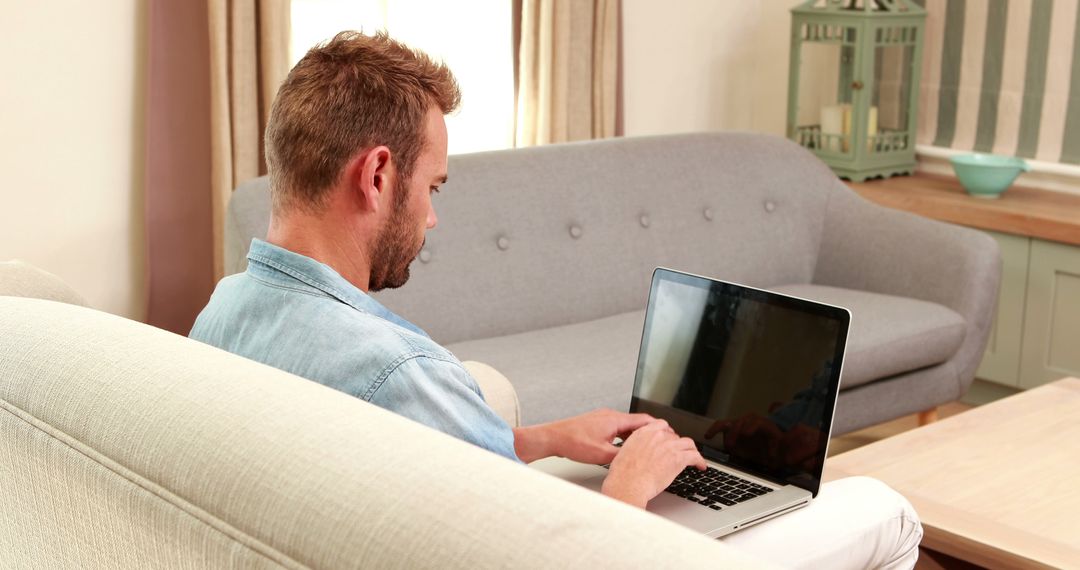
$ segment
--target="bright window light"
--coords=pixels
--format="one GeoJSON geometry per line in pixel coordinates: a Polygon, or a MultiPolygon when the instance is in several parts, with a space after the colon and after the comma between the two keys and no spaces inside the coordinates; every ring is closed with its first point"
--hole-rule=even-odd
{"type": "Polygon", "coordinates": [[[308,49],[341,31],[350,29],[370,33],[384,29],[393,37],[446,63],[456,76],[462,91],[462,105],[455,114],[447,117],[449,154],[456,154],[513,147],[514,93],[510,2],[503,0],[472,0],[466,4],[440,0],[291,0],[292,36],[290,51],[291,66],[301,59],[308,49]]]}

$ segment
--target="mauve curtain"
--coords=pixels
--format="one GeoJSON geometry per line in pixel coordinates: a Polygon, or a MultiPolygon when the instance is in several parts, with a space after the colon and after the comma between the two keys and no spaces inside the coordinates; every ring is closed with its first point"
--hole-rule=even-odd
{"type": "Polygon", "coordinates": [[[621,95],[619,88],[620,48],[620,0],[519,0],[514,7],[516,50],[516,92],[515,143],[517,147],[615,136],[621,132],[619,106],[621,95]]]}
{"type": "Polygon", "coordinates": [[[233,188],[242,181],[265,173],[262,137],[272,100],[287,72],[289,36],[289,0],[149,0],[149,45],[147,94],[145,208],[147,224],[147,323],[185,336],[212,293],[215,282],[222,277],[224,212],[233,188]]]}
{"type": "Polygon", "coordinates": [[[148,5],[148,56],[145,137],[145,202],[147,257],[147,323],[180,334],[187,334],[196,316],[206,303],[214,287],[210,184],[210,158],[209,47],[206,3],[187,0],[151,0],[148,5]]]}
{"type": "Polygon", "coordinates": [[[211,198],[213,221],[213,268],[215,280],[223,276],[223,250],[224,216],[232,191],[239,183],[266,173],[263,142],[263,135],[274,97],[288,70],[290,8],[288,0],[209,0],[211,124],[211,198]]]}

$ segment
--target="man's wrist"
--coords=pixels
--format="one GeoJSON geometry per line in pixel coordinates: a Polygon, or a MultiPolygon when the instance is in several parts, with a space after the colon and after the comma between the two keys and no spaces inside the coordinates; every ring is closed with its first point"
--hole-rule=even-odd
{"type": "Polygon", "coordinates": [[[553,444],[548,424],[519,427],[513,429],[515,452],[523,462],[528,463],[555,455],[553,444]]]}
{"type": "Polygon", "coordinates": [[[601,488],[601,493],[607,496],[628,504],[641,508],[645,508],[649,499],[641,489],[638,489],[624,481],[616,473],[609,473],[601,488]]]}

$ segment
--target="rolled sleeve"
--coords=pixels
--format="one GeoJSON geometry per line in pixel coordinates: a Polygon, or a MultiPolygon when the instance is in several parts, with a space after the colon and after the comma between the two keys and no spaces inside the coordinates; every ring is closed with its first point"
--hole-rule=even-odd
{"type": "Polygon", "coordinates": [[[370,402],[413,420],[513,460],[520,461],[515,454],[513,432],[509,425],[485,403],[474,380],[459,362],[419,355],[406,359],[392,367],[370,396],[370,402]]]}

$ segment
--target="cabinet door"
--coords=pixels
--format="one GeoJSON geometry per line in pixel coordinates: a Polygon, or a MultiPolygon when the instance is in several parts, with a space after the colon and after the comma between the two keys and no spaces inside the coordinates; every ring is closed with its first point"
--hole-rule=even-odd
{"type": "Polygon", "coordinates": [[[987,232],[999,243],[1003,260],[1000,290],[997,307],[985,354],[976,373],[977,378],[1015,387],[1019,385],[1021,346],[1031,238],[993,232],[987,232]]]}
{"type": "Polygon", "coordinates": [[[1033,239],[1032,243],[1023,334],[1020,387],[1030,388],[1068,376],[1080,376],[1080,247],[1033,239]]]}

